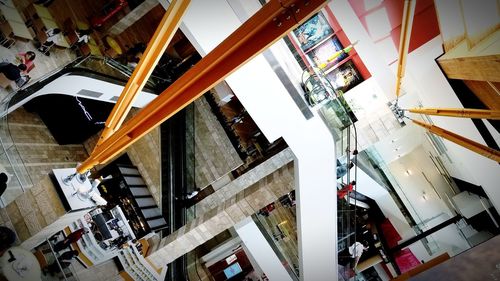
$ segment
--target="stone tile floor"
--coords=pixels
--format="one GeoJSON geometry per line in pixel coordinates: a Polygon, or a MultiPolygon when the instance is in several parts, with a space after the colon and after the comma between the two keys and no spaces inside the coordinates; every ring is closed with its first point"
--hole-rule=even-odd
{"type": "MultiPolygon", "coordinates": [[[[15,63],[16,54],[30,51],[34,51],[36,55],[35,62],[34,60],[35,67],[27,74],[32,78],[28,84],[28,85],[48,73],[60,67],[65,65],[76,58],[76,54],[69,49],[65,49],[54,47],[51,49],[50,56],[47,56],[41,53],[36,49],[31,41],[24,41],[18,40],[15,45],[8,49],[0,45],[0,61],[6,61],[15,63]]],[[[17,90],[15,83],[11,83],[12,87],[9,89],[0,88],[0,100],[4,98],[10,92],[17,90]]]]}

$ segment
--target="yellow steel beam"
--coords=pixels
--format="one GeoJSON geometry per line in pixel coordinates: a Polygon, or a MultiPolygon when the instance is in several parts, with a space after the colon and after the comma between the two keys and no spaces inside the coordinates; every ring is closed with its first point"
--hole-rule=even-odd
{"type": "Polygon", "coordinates": [[[454,133],[433,125],[415,120],[411,120],[416,124],[439,136],[477,153],[493,160],[500,163],[500,151],[498,151],[489,147],[476,142],[454,133]]]}
{"type": "Polygon", "coordinates": [[[405,0],[404,7],[402,22],[398,58],[398,64],[396,82],[396,97],[398,98],[400,94],[402,80],[405,74],[406,59],[407,57],[411,33],[416,2],[415,0],[405,0]]]}
{"type": "Polygon", "coordinates": [[[124,88],[105,124],[105,127],[97,144],[98,146],[121,126],[132,106],[134,100],[138,94],[143,88],[165,50],[173,37],[191,0],[172,0],[167,10],[154,34],[142,56],[138,64],[124,88]]]}
{"type": "Polygon", "coordinates": [[[133,143],[206,92],[245,63],[260,53],[289,32],[298,25],[302,23],[326,4],[326,0],[271,0],[219,45],[202,59],[155,99],[151,102],[112,135],[101,143],[83,163],[77,169],[80,174],[99,164],[104,163],[116,156],[133,143]]]}
{"type": "Polygon", "coordinates": [[[409,112],[421,114],[443,116],[455,117],[472,118],[483,119],[500,120],[500,111],[496,110],[471,109],[462,108],[464,109],[456,108],[413,108],[408,110],[409,112]]]}

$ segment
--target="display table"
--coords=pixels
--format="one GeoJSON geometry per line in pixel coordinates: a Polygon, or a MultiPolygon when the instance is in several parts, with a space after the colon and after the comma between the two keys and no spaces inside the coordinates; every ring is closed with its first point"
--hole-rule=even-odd
{"type": "Polygon", "coordinates": [[[41,269],[39,264],[34,254],[20,247],[10,247],[0,258],[0,262],[2,269],[2,273],[9,281],[24,280],[28,281],[41,279],[41,269]],[[11,256],[8,251],[10,251],[15,260],[11,260],[11,256]]]}
{"type": "MultiPolygon", "coordinates": [[[[43,43],[47,38],[45,31],[50,29],[59,28],[59,27],[55,20],[50,13],[48,9],[42,6],[34,4],[30,4],[25,8],[23,12],[25,16],[28,20],[32,22],[32,27],[39,42],[43,43]]],[[[53,39],[55,45],[62,47],[69,48],[69,44],[66,39],[61,33],[53,39]]]]}
{"type": "MultiPolygon", "coordinates": [[[[6,5],[0,5],[0,10],[2,15],[6,21],[6,22],[2,24],[8,24],[14,35],[18,37],[24,38],[29,40],[33,39],[29,31],[24,22],[24,20],[16,8],[6,5]]],[[[11,34],[5,34],[5,36],[9,36],[11,34]]]]}
{"type": "MultiPolygon", "coordinates": [[[[68,184],[64,183],[64,179],[76,172],[76,168],[67,168],[63,169],[53,169],[54,180],[57,182],[56,188],[58,188],[62,196],[63,205],[65,205],[68,211],[72,211],[86,209],[95,207],[96,205],[89,196],[82,195],[77,192],[82,186],[90,189],[92,185],[88,179],[81,183],[77,181],[76,177],[71,180],[68,184]]],[[[93,192],[100,194],[96,187],[93,192]]]]}

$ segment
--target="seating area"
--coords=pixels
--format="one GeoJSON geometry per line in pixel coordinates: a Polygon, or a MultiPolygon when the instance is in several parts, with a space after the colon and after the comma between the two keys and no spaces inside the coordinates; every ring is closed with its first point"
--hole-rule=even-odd
{"type": "MultiPolygon", "coordinates": [[[[123,42],[107,33],[108,26],[103,26],[95,30],[91,27],[92,16],[100,9],[101,1],[94,1],[96,6],[95,10],[80,10],[79,4],[71,1],[54,1],[49,5],[39,5],[30,0],[23,1],[2,0],[0,4],[0,48],[6,48],[2,50],[1,61],[16,64],[25,63],[28,68],[20,73],[28,80],[33,80],[45,74],[57,64],[63,63],[76,57],[92,55],[115,58],[122,55],[127,46],[122,46],[123,42]],[[35,52],[36,58],[28,63],[20,59],[20,55],[29,51],[35,52]],[[58,59],[60,53],[63,57],[63,60],[58,59]],[[38,72],[37,65],[42,65],[38,72]],[[74,13],[77,8],[79,13],[74,13]]],[[[3,73],[0,77],[0,88],[8,92],[19,88],[14,81],[8,80],[3,73]]],[[[105,21],[107,25],[113,24],[115,19],[111,17],[105,21]]],[[[121,16],[118,12],[116,16],[121,16]]]]}

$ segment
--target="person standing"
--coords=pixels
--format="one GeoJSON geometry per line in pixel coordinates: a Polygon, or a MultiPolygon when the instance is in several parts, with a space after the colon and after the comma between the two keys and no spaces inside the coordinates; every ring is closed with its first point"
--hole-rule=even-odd
{"type": "Polygon", "coordinates": [[[88,230],[83,228],[81,228],[71,233],[64,239],[63,240],[56,243],[53,248],[55,252],[58,252],[64,249],[69,247],[71,244],[76,242],[81,239],[81,238],[84,234],[88,232],[88,230]]]}
{"type": "Polygon", "coordinates": [[[62,31],[58,28],[54,28],[47,30],[46,33],[47,38],[45,42],[38,48],[38,50],[48,56],[51,54],[49,52],[50,48],[56,43],[53,41],[57,40],[57,38],[61,32],[62,31]]]}
{"type": "Polygon", "coordinates": [[[368,250],[369,246],[368,248],[367,242],[364,241],[363,243],[357,242],[353,243],[349,248],[349,254],[351,255],[352,269],[355,269],[358,263],[360,258],[364,252],[368,250]]]}
{"type": "Polygon", "coordinates": [[[15,82],[18,87],[21,87],[29,81],[29,76],[26,76],[22,75],[22,72],[27,70],[27,68],[25,64],[14,65],[14,64],[6,62],[1,62],[0,65],[0,73],[3,73],[6,78],[10,80],[15,82]]]}

